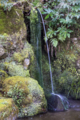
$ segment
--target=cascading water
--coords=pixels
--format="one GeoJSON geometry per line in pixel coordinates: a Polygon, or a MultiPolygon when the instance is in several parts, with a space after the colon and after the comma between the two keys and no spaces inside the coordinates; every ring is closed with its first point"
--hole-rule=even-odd
{"type": "Polygon", "coordinates": [[[37,10],[39,13],[41,17],[43,25],[45,36],[46,43],[48,56],[49,64],[50,72],[50,76],[51,82],[52,92],[48,98],[47,97],[48,105],[48,109],[52,111],[60,111],[67,110],[69,107],[69,103],[66,97],[59,95],[60,94],[56,94],[55,95],[53,86],[52,73],[51,66],[50,57],[48,43],[46,33],[45,25],[43,17],[40,11],[39,10],[38,8],[37,10]]]}
{"type": "Polygon", "coordinates": [[[31,38],[30,41],[34,49],[35,56],[36,58],[34,62],[35,66],[34,64],[34,71],[31,72],[34,73],[33,78],[34,78],[39,81],[38,82],[43,88],[43,82],[42,67],[42,58],[41,43],[41,22],[40,24],[41,18],[39,13],[38,15],[35,11],[33,12],[35,13],[31,13],[32,18],[31,16],[30,25],[31,38]],[[34,14],[34,17],[33,15],[34,14]]]}
{"type": "Polygon", "coordinates": [[[41,13],[39,10],[40,9],[36,9],[39,11],[42,21],[44,30],[45,35],[45,39],[47,48],[48,58],[49,62],[50,74],[51,83],[52,93],[54,92],[53,85],[52,75],[51,64],[50,59],[49,48],[47,39],[45,26],[42,14],[41,13]]]}

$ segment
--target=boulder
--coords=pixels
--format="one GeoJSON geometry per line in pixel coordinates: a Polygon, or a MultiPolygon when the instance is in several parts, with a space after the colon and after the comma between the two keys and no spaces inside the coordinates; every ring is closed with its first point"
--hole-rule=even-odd
{"type": "Polygon", "coordinates": [[[17,105],[20,109],[20,113],[17,115],[20,117],[24,117],[37,115],[37,114],[46,112],[47,103],[45,97],[44,92],[40,85],[39,85],[37,81],[29,77],[27,78],[19,76],[13,76],[15,77],[10,77],[4,80],[3,85],[3,92],[7,94],[4,94],[8,97],[12,97],[17,105]]]}
{"type": "Polygon", "coordinates": [[[3,120],[15,120],[17,118],[18,114],[19,111],[17,106],[15,104],[11,98],[1,98],[0,101],[0,119],[3,120]]]}
{"type": "Polygon", "coordinates": [[[8,74],[11,76],[18,76],[29,77],[30,76],[29,71],[30,70],[24,70],[24,69],[23,65],[19,65],[14,62],[8,63],[6,62],[5,64],[4,62],[5,70],[8,70],[8,74]]]}

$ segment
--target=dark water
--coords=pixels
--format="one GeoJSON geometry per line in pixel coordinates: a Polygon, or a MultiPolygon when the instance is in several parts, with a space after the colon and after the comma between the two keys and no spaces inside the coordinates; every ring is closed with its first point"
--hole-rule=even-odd
{"type": "Polygon", "coordinates": [[[52,112],[54,113],[47,112],[46,114],[42,114],[32,117],[26,118],[16,119],[19,120],[80,120],[80,100],[78,101],[76,101],[70,100],[71,108],[68,110],[64,112],[52,112]]]}

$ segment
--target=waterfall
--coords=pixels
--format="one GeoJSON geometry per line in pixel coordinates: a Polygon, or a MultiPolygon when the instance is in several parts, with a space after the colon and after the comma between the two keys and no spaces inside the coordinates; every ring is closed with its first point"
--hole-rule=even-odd
{"type": "Polygon", "coordinates": [[[33,14],[32,13],[33,18],[31,18],[30,23],[30,27],[31,37],[30,41],[34,49],[35,56],[36,58],[34,62],[35,63],[34,72],[35,75],[34,76],[35,79],[39,81],[38,82],[43,88],[43,82],[42,67],[42,57],[41,42],[41,21],[40,23],[41,19],[40,14],[37,13],[35,16],[35,10],[33,14]]]}
{"type": "Polygon", "coordinates": [[[53,84],[52,75],[51,64],[50,59],[49,48],[47,38],[45,26],[42,14],[41,13],[39,10],[40,9],[36,9],[39,11],[42,21],[44,30],[45,35],[45,39],[47,48],[48,58],[49,62],[50,74],[50,78],[51,82],[52,94],[54,91],[53,84]]]}
{"type": "Polygon", "coordinates": [[[61,95],[57,94],[54,93],[53,84],[52,75],[51,64],[50,59],[49,48],[47,38],[45,26],[43,17],[40,11],[38,10],[40,9],[37,9],[41,17],[43,25],[45,36],[46,43],[48,56],[49,64],[50,72],[50,76],[51,82],[52,92],[48,98],[47,97],[48,105],[48,109],[52,111],[63,111],[68,109],[69,107],[69,103],[66,97],[65,97],[61,95]]]}

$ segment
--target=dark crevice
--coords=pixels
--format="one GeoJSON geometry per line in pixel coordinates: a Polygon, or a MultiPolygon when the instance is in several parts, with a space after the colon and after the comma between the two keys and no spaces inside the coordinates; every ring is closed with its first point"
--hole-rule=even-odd
{"type": "Polygon", "coordinates": [[[29,43],[30,43],[30,19],[28,18],[30,14],[30,11],[28,12],[23,11],[24,19],[24,23],[25,21],[27,32],[26,30],[27,34],[26,38],[29,43]]]}

